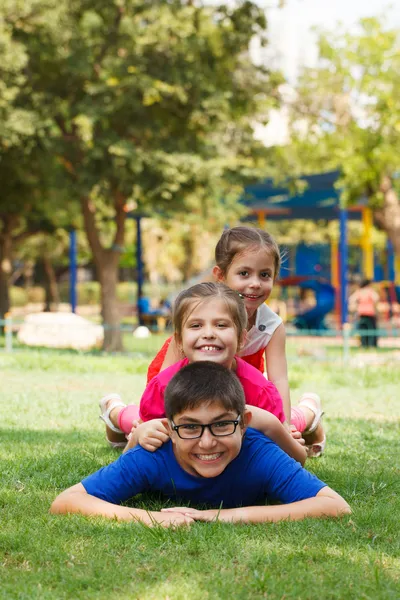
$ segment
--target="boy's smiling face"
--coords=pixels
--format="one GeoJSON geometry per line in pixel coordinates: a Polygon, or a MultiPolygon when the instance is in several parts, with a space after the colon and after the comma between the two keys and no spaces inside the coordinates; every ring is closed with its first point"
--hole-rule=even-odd
{"type": "MultiPolygon", "coordinates": [[[[201,437],[194,439],[181,439],[176,431],[171,428],[171,438],[176,459],[182,468],[190,474],[207,478],[215,477],[221,474],[227,466],[240,453],[243,433],[251,418],[251,411],[245,411],[243,418],[233,434],[221,437],[214,436],[209,428],[205,428],[201,437]]],[[[200,406],[194,409],[188,409],[173,417],[173,423],[177,426],[199,424],[201,425],[238,420],[238,413],[227,410],[219,401],[213,401],[209,403],[205,402],[200,406]]]]}

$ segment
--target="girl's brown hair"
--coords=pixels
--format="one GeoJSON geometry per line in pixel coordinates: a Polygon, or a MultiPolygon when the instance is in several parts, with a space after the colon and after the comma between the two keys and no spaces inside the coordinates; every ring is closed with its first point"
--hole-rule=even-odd
{"type": "Polygon", "coordinates": [[[253,248],[264,248],[274,260],[274,281],[279,274],[281,263],[281,258],[279,248],[274,238],[267,232],[261,229],[244,226],[238,226],[224,231],[216,246],[215,253],[215,262],[225,276],[236,255],[249,251],[253,248]]]}
{"type": "Polygon", "coordinates": [[[238,293],[234,291],[223,283],[205,282],[193,286],[181,292],[177,297],[174,303],[172,318],[176,338],[180,341],[182,338],[182,332],[183,326],[193,309],[191,307],[193,302],[197,300],[197,304],[214,299],[222,299],[226,302],[227,309],[233,320],[236,329],[238,340],[238,345],[241,343],[243,334],[247,326],[247,315],[244,303],[238,293]]]}

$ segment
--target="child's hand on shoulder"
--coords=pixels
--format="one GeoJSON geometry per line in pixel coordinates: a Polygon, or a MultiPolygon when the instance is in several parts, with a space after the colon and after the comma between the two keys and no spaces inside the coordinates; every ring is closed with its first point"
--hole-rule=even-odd
{"type": "Polygon", "coordinates": [[[145,449],[152,452],[163,445],[169,439],[169,435],[167,427],[167,419],[154,419],[141,424],[135,427],[133,434],[137,443],[145,449]]]}
{"type": "Polygon", "coordinates": [[[297,442],[302,446],[306,445],[305,444],[305,441],[302,436],[301,432],[298,431],[294,425],[290,425],[290,433],[293,439],[297,442]]]}

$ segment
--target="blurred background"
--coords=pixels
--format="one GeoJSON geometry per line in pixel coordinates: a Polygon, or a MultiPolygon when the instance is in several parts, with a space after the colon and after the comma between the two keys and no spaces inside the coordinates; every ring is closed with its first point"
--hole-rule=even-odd
{"type": "Polygon", "coordinates": [[[158,348],[168,333],[171,302],[181,288],[210,277],[215,244],[224,227],[247,223],[268,229],[279,241],[285,260],[269,305],[281,315],[293,335],[315,334],[335,340],[349,320],[347,298],[365,276],[371,279],[380,296],[379,328],[393,346],[398,338],[400,287],[400,88],[400,5],[384,6],[379,2],[311,0],[214,2],[140,0],[3,0],[0,7],[0,302],[1,345],[57,345],[73,324],[65,315],[78,315],[82,331],[93,326],[91,339],[76,347],[115,351],[158,348]],[[26,317],[44,313],[54,314],[24,325],[31,331],[17,337],[26,317]],[[155,340],[132,338],[139,325],[146,326],[155,340]]]}

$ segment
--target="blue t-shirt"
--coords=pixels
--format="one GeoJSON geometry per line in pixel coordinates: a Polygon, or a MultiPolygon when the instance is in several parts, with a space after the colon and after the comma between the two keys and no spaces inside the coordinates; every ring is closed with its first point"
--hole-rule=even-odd
{"type": "Polygon", "coordinates": [[[279,501],[285,504],[313,497],[326,485],[286,454],[272,441],[256,430],[249,428],[244,435],[241,449],[238,455],[218,477],[206,478],[189,474],[180,466],[175,457],[171,440],[154,452],[150,452],[138,446],[122,455],[114,462],[84,479],[82,483],[87,493],[114,504],[119,504],[143,492],[158,492],[171,499],[180,499],[188,502],[226,508],[263,504],[267,500],[279,501]]]}

